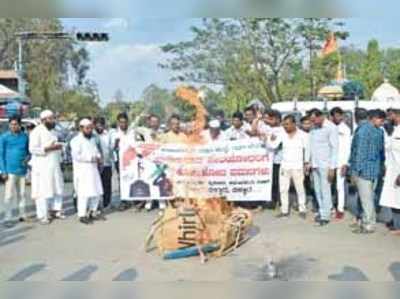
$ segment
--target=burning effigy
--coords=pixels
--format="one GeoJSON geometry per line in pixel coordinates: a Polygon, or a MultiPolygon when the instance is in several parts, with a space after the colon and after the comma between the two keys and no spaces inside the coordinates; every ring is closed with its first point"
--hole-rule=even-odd
{"type": "MultiPolygon", "coordinates": [[[[197,194],[204,194],[204,192],[190,192],[187,185],[185,196],[172,199],[166,209],[154,222],[151,228],[150,233],[146,241],[146,250],[149,251],[155,247],[164,259],[173,259],[194,256],[200,256],[203,262],[207,256],[223,256],[233,251],[248,239],[248,233],[252,223],[252,216],[249,211],[241,208],[236,208],[226,198],[209,196],[199,199],[197,194]]],[[[193,88],[180,87],[175,94],[195,107],[196,112],[192,134],[188,138],[186,144],[188,148],[204,143],[201,137],[201,132],[204,127],[207,113],[201,101],[201,94],[193,88]]],[[[190,161],[189,157],[185,157],[186,161],[190,161]]],[[[187,167],[192,166],[188,163],[187,167]]],[[[190,155],[190,150],[187,155],[190,155]]]]}
{"type": "Polygon", "coordinates": [[[234,250],[248,239],[248,232],[252,224],[252,216],[250,211],[240,208],[234,208],[233,205],[222,198],[213,198],[209,199],[176,199],[173,204],[169,205],[163,214],[156,219],[152,226],[151,231],[146,241],[146,249],[151,251],[153,243],[165,260],[200,255],[204,261],[207,254],[214,256],[222,256],[228,254],[234,250]]]}

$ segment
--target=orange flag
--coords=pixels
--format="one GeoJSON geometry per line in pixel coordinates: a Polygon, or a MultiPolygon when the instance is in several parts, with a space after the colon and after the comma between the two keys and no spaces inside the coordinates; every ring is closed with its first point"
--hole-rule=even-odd
{"type": "Polygon", "coordinates": [[[332,32],[331,32],[322,50],[321,56],[324,57],[328,55],[337,51],[338,50],[338,46],[336,38],[334,33],[332,32]]]}

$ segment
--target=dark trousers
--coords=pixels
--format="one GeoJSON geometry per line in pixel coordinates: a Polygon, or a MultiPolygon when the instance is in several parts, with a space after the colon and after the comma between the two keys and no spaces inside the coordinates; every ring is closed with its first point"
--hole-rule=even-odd
{"type": "MultiPolygon", "coordinates": [[[[383,189],[384,181],[384,177],[382,174],[378,179],[375,191],[374,201],[376,213],[379,214],[381,210],[380,201],[381,196],[383,189]]],[[[378,218],[378,215],[377,216],[378,218]]]]}
{"type": "Polygon", "coordinates": [[[317,202],[315,191],[313,187],[311,176],[312,175],[307,175],[305,176],[304,185],[307,198],[310,197],[311,197],[311,202],[313,211],[318,211],[319,209],[318,200],[317,202]]]}
{"type": "Polygon", "coordinates": [[[400,210],[398,209],[396,209],[392,208],[392,214],[393,228],[396,230],[400,230],[400,210]]]}
{"type": "Polygon", "coordinates": [[[278,205],[280,204],[280,164],[273,164],[272,177],[272,188],[270,196],[271,196],[270,201],[266,202],[266,207],[269,209],[273,209],[278,205]]]}
{"type": "Polygon", "coordinates": [[[102,171],[101,174],[101,178],[103,189],[104,194],[103,195],[103,203],[102,208],[106,208],[110,205],[111,201],[112,191],[112,167],[110,166],[105,166],[102,171]]]}

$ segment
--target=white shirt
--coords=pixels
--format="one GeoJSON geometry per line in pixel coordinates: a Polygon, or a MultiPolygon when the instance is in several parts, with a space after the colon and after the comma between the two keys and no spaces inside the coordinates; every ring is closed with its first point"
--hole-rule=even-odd
{"type": "Polygon", "coordinates": [[[351,148],[352,137],[350,128],[343,122],[337,126],[338,130],[339,137],[338,152],[338,160],[337,158],[338,163],[337,165],[339,169],[340,168],[348,164],[349,158],[350,158],[351,148]]]}
{"type": "Polygon", "coordinates": [[[73,161],[74,183],[75,192],[76,191],[79,199],[81,196],[82,198],[97,197],[103,195],[103,190],[98,166],[96,159],[102,158],[98,148],[94,136],[89,139],[85,137],[80,133],[71,140],[71,150],[73,161]]]}
{"type": "Polygon", "coordinates": [[[292,137],[284,131],[284,132],[276,136],[275,141],[269,140],[269,146],[273,148],[281,147],[281,168],[287,170],[299,170],[303,169],[305,163],[309,163],[310,159],[310,150],[309,139],[307,134],[301,130],[297,129],[296,133],[292,137]]]}
{"type": "Polygon", "coordinates": [[[246,132],[244,125],[237,129],[233,126],[226,130],[224,133],[227,140],[240,140],[250,138],[250,137],[246,132]]]}
{"type": "Polygon", "coordinates": [[[210,143],[224,141],[226,140],[226,138],[225,134],[221,129],[220,132],[216,139],[213,139],[209,130],[204,130],[201,134],[201,135],[203,139],[206,143],[210,143]]]}
{"type": "Polygon", "coordinates": [[[61,150],[45,152],[45,148],[57,142],[57,136],[54,130],[48,130],[43,123],[41,124],[35,128],[30,135],[29,149],[32,156],[32,198],[41,199],[53,198],[55,196],[61,196],[63,193],[64,182],[60,164],[61,162],[61,150]]]}
{"type": "MultiPolygon", "coordinates": [[[[271,135],[271,134],[279,138],[282,136],[280,135],[285,135],[286,133],[283,127],[279,126],[275,127],[271,127],[266,125],[265,129],[266,131],[267,129],[266,134],[271,135]]],[[[282,158],[282,150],[279,148],[273,150],[274,157],[273,158],[273,164],[281,164],[282,158]]]]}
{"type": "Polygon", "coordinates": [[[111,143],[113,151],[114,159],[114,161],[118,161],[119,159],[118,154],[120,154],[116,151],[115,150],[116,141],[119,140],[119,148],[123,148],[124,146],[123,142],[128,142],[127,138],[129,134],[129,133],[128,129],[126,132],[121,130],[119,127],[117,130],[113,130],[111,133],[111,143]]]}

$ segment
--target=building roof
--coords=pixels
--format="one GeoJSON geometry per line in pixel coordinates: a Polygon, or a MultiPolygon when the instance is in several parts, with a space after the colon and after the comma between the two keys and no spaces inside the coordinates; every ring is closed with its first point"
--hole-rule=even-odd
{"type": "Polygon", "coordinates": [[[319,90],[318,95],[322,96],[331,97],[343,96],[343,90],[341,86],[339,85],[329,85],[323,87],[319,90]]]}
{"type": "Polygon", "coordinates": [[[400,94],[398,90],[393,85],[392,86],[386,78],[383,83],[375,90],[372,96],[372,101],[389,102],[396,101],[400,101],[400,94]]]}
{"type": "Polygon", "coordinates": [[[0,70],[0,79],[17,79],[18,77],[17,73],[15,72],[17,71],[11,70],[0,70]]]}
{"type": "Polygon", "coordinates": [[[16,97],[20,95],[16,92],[8,88],[7,87],[0,84],[0,98],[16,97]]]}

